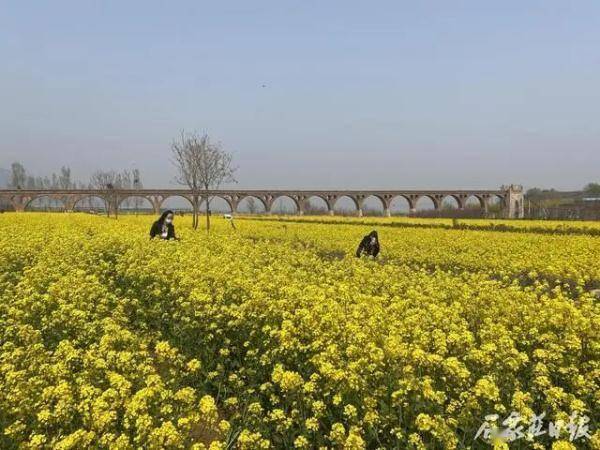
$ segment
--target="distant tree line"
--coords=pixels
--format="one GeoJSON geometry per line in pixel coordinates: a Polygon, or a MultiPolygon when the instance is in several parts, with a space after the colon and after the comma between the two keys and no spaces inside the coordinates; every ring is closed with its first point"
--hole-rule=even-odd
{"type": "Polygon", "coordinates": [[[587,195],[600,196],[600,183],[588,183],[584,188],[584,193],[587,195]]]}
{"type": "Polygon", "coordinates": [[[531,200],[552,200],[557,199],[572,198],[580,193],[592,196],[600,196],[600,183],[590,182],[584,186],[582,190],[580,191],[569,192],[559,191],[553,188],[545,189],[534,187],[526,191],[525,198],[531,200]]]}
{"type": "MultiPolygon", "coordinates": [[[[143,187],[140,171],[136,169],[130,170],[125,169],[120,171],[112,170],[96,170],[87,182],[73,179],[70,167],[62,166],[59,172],[41,176],[35,176],[29,173],[21,162],[15,162],[11,165],[9,178],[6,187],[13,189],[36,189],[57,190],[80,189],[93,189],[110,191],[121,189],[139,189],[143,187]]],[[[33,208],[47,209],[62,208],[64,204],[59,200],[43,197],[35,201],[33,208]]],[[[90,209],[106,207],[96,198],[90,197],[84,200],[82,206],[90,209]]],[[[139,209],[142,199],[137,197],[126,199],[121,207],[139,209]]],[[[9,209],[10,205],[1,204],[0,208],[9,209]]]]}
{"type": "Polygon", "coordinates": [[[24,166],[20,162],[15,162],[11,165],[10,178],[7,187],[15,189],[70,189],[78,187],[72,180],[71,175],[71,169],[65,166],[61,167],[59,174],[53,173],[49,176],[35,176],[28,174],[24,166]]]}
{"type": "Polygon", "coordinates": [[[530,188],[525,195],[525,214],[527,218],[546,219],[569,219],[600,220],[600,183],[590,182],[584,186],[581,191],[566,192],[553,189],[530,188]]]}
{"type": "MultiPolygon", "coordinates": [[[[171,160],[177,171],[175,180],[178,184],[186,186],[190,189],[193,214],[193,227],[197,228],[199,224],[200,200],[204,197],[206,208],[206,229],[210,229],[211,202],[213,198],[208,195],[208,191],[218,189],[223,183],[236,183],[234,175],[237,168],[232,165],[232,155],[223,149],[220,143],[212,141],[207,134],[187,133],[183,130],[179,137],[171,143],[171,160]]],[[[117,191],[123,189],[142,189],[140,173],[137,169],[132,170],[110,171],[99,170],[93,173],[88,182],[73,181],[69,167],[63,166],[59,173],[42,177],[30,175],[21,163],[15,162],[11,167],[8,187],[15,189],[71,189],[76,188],[104,190],[103,199],[86,199],[91,207],[94,200],[104,203],[105,211],[118,213],[119,207],[131,208],[132,203],[138,210],[142,198],[133,196],[120,203],[117,191]]],[[[33,207],[48,208],[61,200],[46,197],[32,201],[33,207]]],[[[0,204],[0,208],[7,209],[7,205],[0,204]]],[[[252,202],[251,210],[256,206],[252,202]]]]}

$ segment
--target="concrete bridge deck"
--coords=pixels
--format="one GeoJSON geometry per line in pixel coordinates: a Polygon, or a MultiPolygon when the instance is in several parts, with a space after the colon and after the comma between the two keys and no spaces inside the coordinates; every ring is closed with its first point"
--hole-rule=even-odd
{"type": "Polygon", "coordinates": [[[86,198],[95,197],[102,199],[105,203],[107,210],[115,212],[124,201],[133,197],[148,199],[156,213],[161,212],[161,207],[166,200],[173,197],[185,198],[193,208],[197,208],[207,197],[211,199],[217,197],[225,200],[233,212],[237,212],[240,203],[244,198],[253,197],[262,203],[266,212],[270,213],[274,202],[279,198],[288,198],[293,201],[299,214],[303,214],[311,197],[317,197],[324,201],[330,214],[334,214],[334,207],[337,201],[344,197],[351,199],[355,206],[358,215],[362,215],[363,206],[366,199],[372,197],[379,199],[384,209],[386,215],[390,216],[390,206],[394,198],[400,197],[406,200],[411,212],[415,212],[417,203],[422,196],[431,199],[435,209],[441,208],[444,199],[450,197],[455,199],[459,209],[464,209],[468,199],[475,198],[485,212],[492,201],[497,200],[501,202],[506,217],[513,218],[523,217],[523,191],[520,185],[508,185],[495,190],[462,190],[458,189],[430,190],[417,190],[413,189],[401,190],[378,189],[362,190],[308,190],[286,189],[231,189],[200,191],[195,192],[189,189],[71,189],[67,190],[57,189],[0,189],[0,199],[9,204],[17,211],[24,211],[30,203],[37,199],[48,198],[62,202],[65,211],[73,211],[79,202],[86,198]]]}

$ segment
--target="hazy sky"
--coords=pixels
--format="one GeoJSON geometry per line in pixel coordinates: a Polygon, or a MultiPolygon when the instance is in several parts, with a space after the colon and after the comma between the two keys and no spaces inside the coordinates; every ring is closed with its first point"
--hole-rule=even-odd
{"type": "Polygon", "coordinates": [[[16,1],[0,1],[0,168],[20,159],[33,174],[51,172],[68,163],[78,179],[86,179],[95,168],[140,168],[146,186],[171,186],[174,170],[169,162],[170,142],[183,129],[207,132],[234,154],[240,187],[389,188],[495,187],[507,182],[571,189],[600,178],[600,1],[505,0],[501,1],[220,1],[16,1]]]}

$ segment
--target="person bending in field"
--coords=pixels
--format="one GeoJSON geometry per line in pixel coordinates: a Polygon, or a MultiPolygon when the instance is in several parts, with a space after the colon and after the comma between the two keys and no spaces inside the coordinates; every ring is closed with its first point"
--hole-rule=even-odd
{"type": "Polygon", "coordinates": [[[355,256],[360,258],[363,253],[369,256],[375,257],[379,254],[380,250],[380,246],[378,238],[378,235],[376,231],[372,231],[372,232],[365,236],[363,238],[360,243],[355,256]]]}
{"type": "Polygon", "coordinates": [[[159,219],[153,223],[150,232],[150,239],[157,237],[164,240],[177,239],[173,222],[174,213],[170,210],[166,210],[168,211],[163,212],[159,219]]]}

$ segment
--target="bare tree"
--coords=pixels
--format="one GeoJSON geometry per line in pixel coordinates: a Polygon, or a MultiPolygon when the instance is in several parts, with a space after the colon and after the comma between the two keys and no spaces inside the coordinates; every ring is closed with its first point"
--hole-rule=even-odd
{"type": "MultiPolygon", "coordinates": [[[[116,177],[115,184],[115,189],[131,189],[133,184],[132,183],[132,173],[125,169],[121,172],[118,172],[116,177]]],[[[137,197],[133,199],[127,196],[122,202],[124,209],[130,209],[133,202],[135,206],[135,201],[137,197]]]]}
{"type": "MultiPolygon", "coordinates": [[[[106,190],[105,196],[108,200],[107,209],[107,213],[109,216],[111,207],[117,216],[119,205],[118,191],[124,189],[141,189],[142,185],[139,170],[135,169],[131,171],[125,169],[119,172],[113,170],[105,171],[99,170],[93,173],[90,179],[89,187],[93,189],[106,190]]],[[[135,207],[137,212],[140,206],[139,202],[143,200],[138,197],[132,198],[125,198],[122,203],[125,208],[131,208],[132,203],[135,207]]]]}
{"type": "Polygon", "coordinates": [[[106,203],[107,216],[110,216],[111,209],[113,209],[115,213],[115,218],[118,214],[118,197],[115,190],[119,188],[122,179],[117,172],[113,170],[107,171],[97,170],[92,175],[90,179],[90,186],[94,189],[102,190],[106,191],[105,197],[106,203]]]}
{"type": "Polygon", "coordinates": [[[210,230],[210,203],[211,199],[208,194],[209,190],[219,188],[223,183],[236,182],[234,175],[236,168],[232,167],[232,156],[222,149],[220,145],[211,143],[208,134],[200,136],[194,133],[188,134],[182,131],[179,140],[174,141],[171,147],[172,151],[173,163],[177,169],[176,182],[189,187],[192,192],[193,218],[193,226],[196,230],[198,226],[199,198],[203,190],[206,198],[206,216],[207,230],[210,230]]]}
{"type": "Polygon", "coordinates": [[[63,189],[70,189],[74,187],[74,184],[71,177],[71,169],[67,166],[62,166],[61,169],[60,173],[58,176],[58,183],[60,188],[63,189]]]}
{"type": "MultiPolygon", "coordinates": [[[[71,175],[71,169],[67,166],[62,166],[59,173],[57,177],[57,182],[58,186],[57,187],[63,190],[67,190],[75,187],[75,184],[72,180],[71,175]]],[[[62,196],[61,201],[63,206],[66,206],[68,202],[68,196],[62,196]]]]}
{"type": "MultiPolygon", "coordinates": [[[[134,168],[131,173],[132,177],[132,188],[136,190],[139,190],[143,188],[139,169],[135,168],[134,168]]],[[[136,216],[140,208],[142,199],[138,196],[137,195],[134,199],[134,204],[135,210],[136,216]]]]}
{"type": "Polygon", "coordinates": [[[23,165],[18,162],[14,162],[11,166],[11,176],[10,187],[18,189],[24,188],[27,180],[27,176],[26,171],[23,165]]]}

